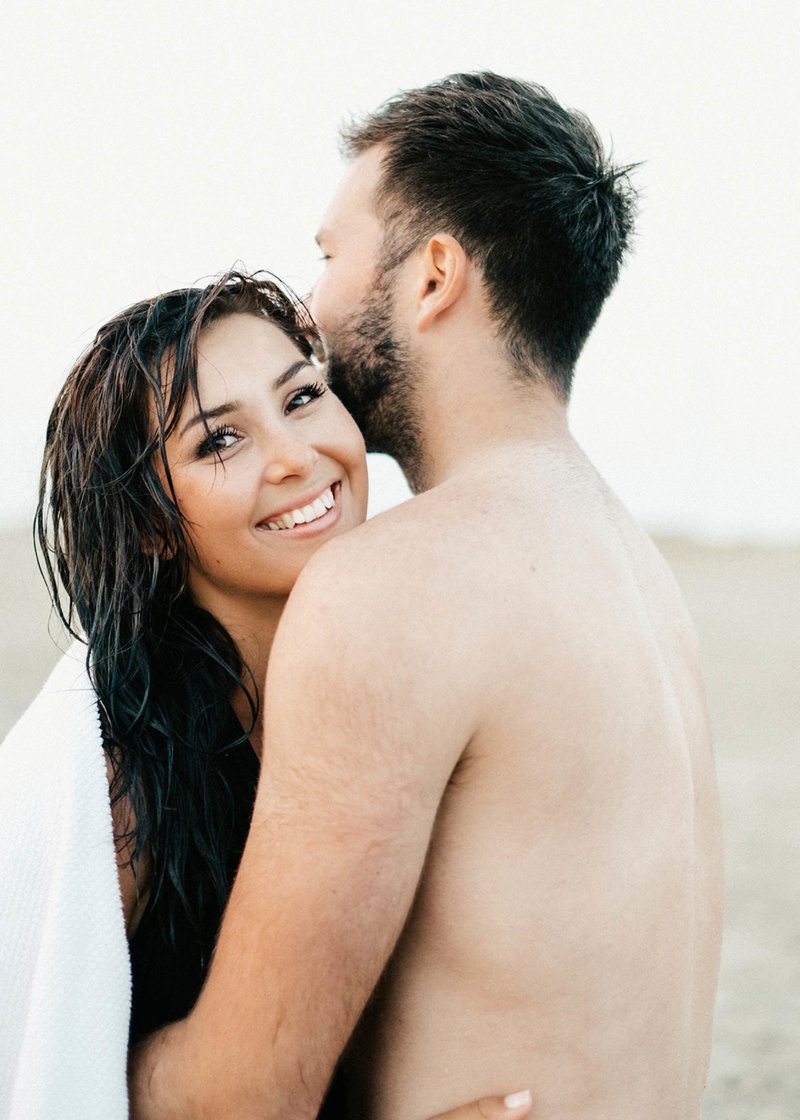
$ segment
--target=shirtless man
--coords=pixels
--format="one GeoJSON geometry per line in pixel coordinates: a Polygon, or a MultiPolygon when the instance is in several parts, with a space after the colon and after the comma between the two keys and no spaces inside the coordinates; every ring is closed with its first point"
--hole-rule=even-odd
{"type": "Polygon", "coordinates": [[[534,1120],[697,1120],[708,1062],[721,924],[720,832],[714,774],[695,634],[677,588],[661,557],[597,474],[567,430],[567,403],[575,361],[617,275],[632,223],[632,200],[624,174],[609,167],[590,124],[536,87],[488,74],[459,75],[394,99],[345,137],[351,166],[324,219],[318,240],[329,263],[312,300],[327,345],[333,383],[363,427],[369,446],[395,454],[419,496],[323,548],[301,576],[276,639],[267,686],[268,746],[253,826],[206,987],[191,1017],[156,1037],[143,1055],[133,1084],[156,1116],[225,1116],[312,1120],[335,1064],[358,1022],[344,1063],[356,1117],[413,1120],[512,1085],[531,1086],[534,1120]],[[303,1038],[317,1043],[298,1064],[303,1038]]]}

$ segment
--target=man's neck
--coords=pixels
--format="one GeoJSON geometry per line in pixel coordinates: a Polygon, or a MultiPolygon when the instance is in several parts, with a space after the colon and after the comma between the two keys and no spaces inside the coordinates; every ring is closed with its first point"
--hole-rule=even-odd
{"type": "Polygon", "coordinates": [[[529,382],[508,364],[495,360],[491,364],[459,355],[458,365],[426,377],[417,412],[421,452],[420,461],[413,465],[401,464],[414,490],[419,492],[433,488],[472,464],[479,458],[503,447],[517,444],[563,446],[574,445],[568,426],[566,403],[542,376],[531,373],[529,382]]]}

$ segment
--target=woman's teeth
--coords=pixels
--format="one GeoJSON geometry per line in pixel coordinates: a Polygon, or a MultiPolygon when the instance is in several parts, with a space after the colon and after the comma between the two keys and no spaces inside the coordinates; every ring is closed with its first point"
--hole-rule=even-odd
{"type": "Polygon", "coordinates": [[[269,530],[292,529],[295,525],[313,522],[324,515],[334,504],[332,488],[328,488],[313,503],[283,514],[277,519],[266,523],[269,530]]]}

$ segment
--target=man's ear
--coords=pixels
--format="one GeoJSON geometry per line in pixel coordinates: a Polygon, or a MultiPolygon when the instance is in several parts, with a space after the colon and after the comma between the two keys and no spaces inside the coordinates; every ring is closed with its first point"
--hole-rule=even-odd
{"type": "Polygon", "coordinates": [[[460,242],[450,235],[441,233],[432,236],[424,247],[419,260],[416,325],[420,332],[426,331],[436,322],[440,315],[452,307],[463,294],[466,288],[470,264],[468,256],[460,242]]]}

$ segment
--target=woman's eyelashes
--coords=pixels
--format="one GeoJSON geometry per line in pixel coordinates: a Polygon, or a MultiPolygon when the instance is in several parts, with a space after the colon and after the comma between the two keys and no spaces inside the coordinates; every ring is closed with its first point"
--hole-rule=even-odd
{"type": "Polygon", "coordinates": [[[287,403],[286,410],[287,413],[292,412],[299,408],[305,407],[313,401],[322,397],[329,390],[324,381],[318,381],[303,386],[293,392],[287,403]]]}
{"type": "Polygon", "coordinates": [[[218,455],[232,447],[240,435],[239,431],[229,425],[221,425],[209,431],[199,443],[196,449],[196,458],[202,458],[212,454],[218,455]]]}

